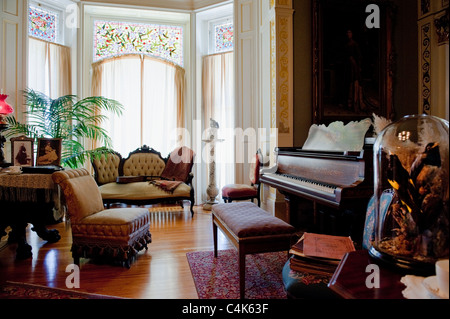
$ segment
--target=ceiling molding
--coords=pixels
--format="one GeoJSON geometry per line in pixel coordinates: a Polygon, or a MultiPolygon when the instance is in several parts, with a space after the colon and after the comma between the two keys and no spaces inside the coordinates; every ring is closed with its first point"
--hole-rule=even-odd
{"type": "Polygon", "coordinates": [[[178,10],[193,11],[224,2],[226,2],[229,0],[81,0],[82,3],[91,4],[106,4],[119,5],[134,6],[145,7],[160,8],[178,10]]]}

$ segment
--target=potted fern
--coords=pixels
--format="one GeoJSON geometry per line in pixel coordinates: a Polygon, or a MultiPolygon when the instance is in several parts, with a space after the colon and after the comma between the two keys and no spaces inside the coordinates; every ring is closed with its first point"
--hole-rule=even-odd
{"type": "Polygon", "coordinates": [[[39,137],[58,138],[62,138],[62,144],[61,165],[66,167],[75,168],[83,166],[86,161],[111,151],[111,140],[106,130],[101,127],[101,123],[108,118],[104,115],[102,115],[102,111],[109,111],[118,115],[122,114],[123,106],[117,101],[103,97],[89,97],[81,99],[74,95],[65,95],[55,99],[50,98],[44,94],[27,88],[24,92],[25,102],[28,108],[25,112],[27,120],[26,124],[19,123],[13,116],[6,117],[6,121],[9,126],[6,136],[11,136],[22,134],[35,139],[36,142],[39,137]],[[86,149],[83,143],[86,140],[91,140],[99,142],[102,146],[93,150],[86,149]]]}

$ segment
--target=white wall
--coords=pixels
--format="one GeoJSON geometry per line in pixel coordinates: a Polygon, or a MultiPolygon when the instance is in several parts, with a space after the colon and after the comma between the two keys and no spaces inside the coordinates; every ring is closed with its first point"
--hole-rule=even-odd
{"type": "MultiPolygon", "coordinates": [[[[248,129],[253,129],[257,132],[261,122],[261,116],[260,111],[261,107],[260,88],[260,66],[261,56],[259,32],[260,26],[260,1],[256,0],[235,0],[234,14],[235,18],[234,22],[235,38],[235,59],[236,77],[235,81],[236,117],[236,127],[241,128],[244,132],[248,129]]],[[[245,163],[236,163],[236,168],[235,177],[236,183],[249,183],[249,166],[247,160],[249,153],[255,154],[256,150],[254,144],[250,144],[248,139],[245,139],[243,149],[245,163]]],[[[256,137],[256,146],[259,145],[258,137],[256,137]]]]}
{"type": "Polygon", "coordinates": [[[15,110],[15,115],[20,114],[22,102],[21,91],[26,87],[26,69],[21,66],[26,65],[26,26],[23,22],[27,16],[26,12],[27,10],[26,1],[16,0],[2,0],[0,3],[0,89],[3,93],[8,95],[7,101],[15,110]]]}
{"type": "MultiPolygon", "coordinates": [[[[27,10],[26,1],[18,0],[2,0],[0,3],[0,92],[9,96],[5,101],[13,107],[18,120],[22,120],[22,109],[23,101],[21,92],[26,86],[26,68],[21,67],[26,64],[26,33],[27,31],[23,22],[27,16],[27,10]]],[[[10,143],[9,138],[4,145],[4,154],[6,162],[10,162],[11,156],[10,143]]]]}
{"type": "MultiPolygon", "coordinates": [[[[197,156],[201,156],[201,151],[205,146],[202,140],[202,134],[205,129],[203,126],[202,105],[202,57],[209,54],[209,41],[210,37],[209,30],[209,22],[215,20],[221,19],[229,16],[233,16],[233,1],[226,1],[220,4],[212,6],[194,12],[195,20],[195,40],[195,52],[194,50],[195,60],[192,65],[195,65],[195,76],[194,80],[195,84],[194,95],[195,95],[193,113],[194,126],[193,131],[193,141],[197,156]]],[[[200,157],[198,160],[196,175],[198,183],[196,189],[196,202],[199,204],[207,200],[206,190],[208,185],[207,170],[206,164],[200,157]]]]}

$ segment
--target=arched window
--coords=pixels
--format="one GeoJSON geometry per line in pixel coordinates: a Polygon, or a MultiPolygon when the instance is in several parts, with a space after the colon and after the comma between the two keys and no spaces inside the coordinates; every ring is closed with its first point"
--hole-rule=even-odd
{"type": "Polygon", "coordinates": [[[97,20],[93,20],[93,54],[92,95],[99,95],[114,99],[123,104],[124,108],[123,114],[119,117],[106,114],[109,118],[108,122],[102,124],[109,134],[113,142],[113,148],[124,156],[135,149],[145,144],[161,152],[163,156],[167,155],[178,145],[178,128],[184,127],[184,110],[185,72],[183,66],[183,27],[163,25],[97,20]]]}
{"type": "Polygon", "coordinates": [[[102,59],[125,54],[142,54],[161,58],[183,66],[183,28],[180,26],[119,22],[95,20],[94,23],[94,62],[102,59]]]}

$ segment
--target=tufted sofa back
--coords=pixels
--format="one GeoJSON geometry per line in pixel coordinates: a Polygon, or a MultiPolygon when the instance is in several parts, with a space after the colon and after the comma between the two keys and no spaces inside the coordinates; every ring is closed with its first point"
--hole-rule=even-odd
{"type": "Polygon", "coordinates": [[[165,162],[158,153],[135,153],[130,155],[128,158],[124,159],[123,164],[122,170],[124,176],[160,176],[163,171],[165,167],[165,162]]]}
{"type": "Polygon", "coordinates": [[[98,185],[101,185],[112,182],[115,182],[119,174],[119,167],[121,160],[120,154],[116,153],[112,153],[108,154],[104,154],[99,158],[94,159],[92,162],[95,172],[95,178],[98,185]]]}
{"type": "Polygon", "coordinates": [[[75,224],[86,217],[104,210],[101,194],[95,181],[86,169],[83,168],[79,169],[74,169],[56,172],[52,174],[52,178],[55,184],[58,184],[61,188],[63,192],[71,222],[75,224]]]}

